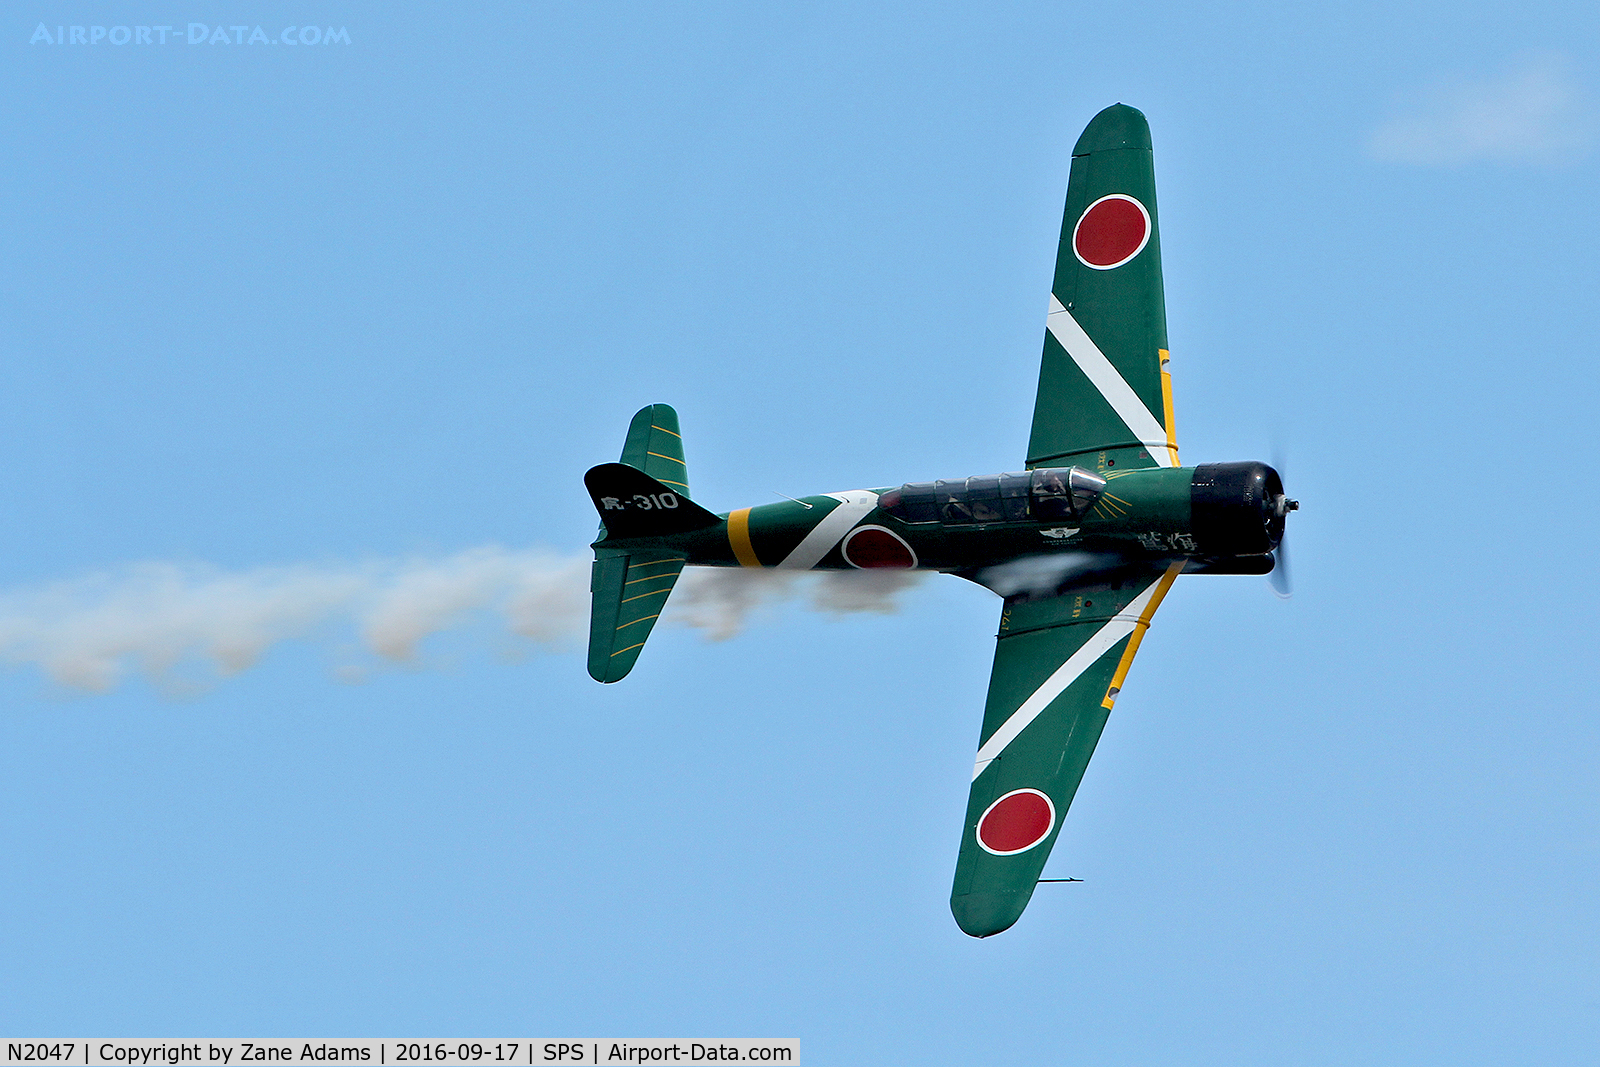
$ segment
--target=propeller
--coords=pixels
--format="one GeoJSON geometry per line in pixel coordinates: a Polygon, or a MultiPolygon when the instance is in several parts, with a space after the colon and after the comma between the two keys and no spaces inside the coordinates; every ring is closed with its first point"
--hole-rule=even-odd
{"type": "MultiPolygon", "coordinates": [[[[1286,525],[1277,546],[1272,553],[1274,565],[1268,576],[1269,583],[1275,595],[1282,599],[1289,599],[1292,595],[1292,586],[1287,549],[1287,534],[1286,525]]],[[[1279,523],[1283,522],[1288,513],[1299,509],[1299,502],[1290,498],[1284,493],[1280,493],[1274,502],[1274,506],[1279,523]]],[[[1284,465],[1281,455],[1275,457],[1273,466],[1282,480],[1284,465]]]]}
{"type": "Polygon", "coordinates": [[[1286,535],[1273,552],[1274,566],[1268,577],[1273,592],[1281,599],[1289,599],[1292,595],[1292,586],[1285,543],[1286,535]]]}

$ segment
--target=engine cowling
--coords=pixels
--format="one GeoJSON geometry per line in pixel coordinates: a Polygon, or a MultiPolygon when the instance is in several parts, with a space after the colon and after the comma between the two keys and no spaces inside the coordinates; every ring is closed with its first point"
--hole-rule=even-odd
{"type": "Polygon", "coordinates": [[[1257,555],[1274,551],[1282,538],[1286,514],[1298,505],[1285,496],[1280,476],[1274,468],[1258,461],[1199,465],[1195,469],[1191,484],[1191,530],[1201,553],[1219,556],[1257,555]]]}

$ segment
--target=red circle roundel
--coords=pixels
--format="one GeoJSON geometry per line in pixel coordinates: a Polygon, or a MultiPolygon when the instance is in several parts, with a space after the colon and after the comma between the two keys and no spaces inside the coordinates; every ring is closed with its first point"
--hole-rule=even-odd
{"type": "Polygon", "coordinates": [[[976,834],[980,846],[994,855],[1009,855],[1027,851],[1047,837],[1053,828],[1055,816],[1053,804],[1047,795],[1035,789],[1019,789],[1006,794],[990,805],[978,822],[976,834]]]}
{"type": "Polygon", "coordinates": [[[1085,210],[1075,226],[1073,234],[1073,248],[1078,259],[1092,269],[1105,270],[1120,266],[1137,256],[1148,242],[1151,230],[1149,214],[1139,200],[1124,194],[1111,194],[1095,201],[1085,210]]]}
{"type": "Polygon", "coordinates": [[[868,525],[857,528],[846,539],[841,550],[846,561],[858,569],[870,569],[881,568],[904,569],[914,568],[917,564],[915,553],[903,539],[892,531],[880,526],[868,525]]]}

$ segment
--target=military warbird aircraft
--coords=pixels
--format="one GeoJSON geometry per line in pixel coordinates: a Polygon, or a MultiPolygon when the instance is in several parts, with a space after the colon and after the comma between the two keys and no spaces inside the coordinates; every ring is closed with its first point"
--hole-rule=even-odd
{"type": "Polygon", "coordinates": [[[1273,467],[1255,461],[1181,467],[1174,424],[1151,140],[1142,113],[1120,103],[1096,115],[1074,148],[1025,471],[839,492],[713,513],[691,501],[677,414],[664,404],[645,407],[632,420],[620,461],[593,467],[584,478],[604,525],[594,547],[589,672],[600,682],[617,682],[629,673],[685,565],[801,569],[916,568],[953,573],[985,585],[1005,598],[951,897],[955,921],[970,936],[991,936],[1015,924],[1029,900],[1150,620],[1179,573],[1266,574],[1274,569],[1287,513],[1295,508],[1273,467]]]}

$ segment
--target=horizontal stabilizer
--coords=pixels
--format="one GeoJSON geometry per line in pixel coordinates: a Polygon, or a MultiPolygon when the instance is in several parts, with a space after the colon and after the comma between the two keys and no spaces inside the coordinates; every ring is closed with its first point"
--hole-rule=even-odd
{"type": "Polygon", "coordinates": [[[681,533],[714,525],[722,521],[714,514],[694,503],[687,496],[636,468],[624,463],[607,463],[594,467],[585,474],[585,482],[608,534],[616,538],[658,536],[681,533]]]}
{"type": "Polygon", "coordinates": [[[665,404],[653,404],[638,411],[631,421],[620,461],[645,472],[685,496],[690,495],[683,445],[677,414],[673,408],[665,404]]]}
{"type": "Polygon", "coordinates": [[[599,548],[593,568],[591,625],[588,666],[591,676],[602,683],[617,682],[631,671],[685,563],[684,557],[663,550],[628,553],[599,548]]]}

